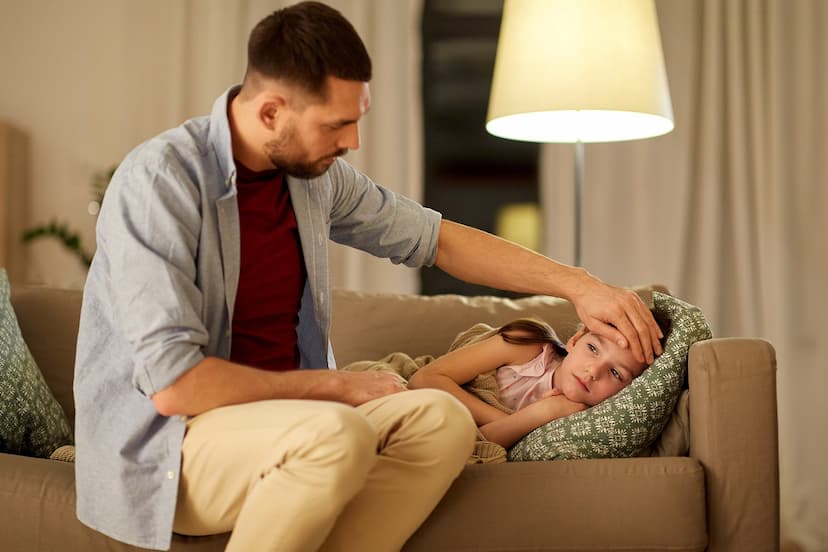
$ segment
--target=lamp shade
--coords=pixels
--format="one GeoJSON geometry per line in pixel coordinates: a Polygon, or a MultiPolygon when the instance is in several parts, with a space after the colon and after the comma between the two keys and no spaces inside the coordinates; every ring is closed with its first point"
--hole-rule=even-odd
{"type": "Polygon", "coordinates": [[[487,131],[499,137],[534,142],[606,142],[654,137],[673,130],[673,113],[665,69],[654,0],[505,0],[499,37],[486,126],[487,131]]]}

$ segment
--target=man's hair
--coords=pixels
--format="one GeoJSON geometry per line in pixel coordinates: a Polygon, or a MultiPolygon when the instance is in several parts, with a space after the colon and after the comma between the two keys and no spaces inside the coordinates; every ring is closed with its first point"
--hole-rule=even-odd
{"type": "Polygon", "coordinates": [[[299,86],[316,96],[324,98],[326,77],[331,76],[345,80],[368,82],[372,75],[371,61],[363,42],[350,22],[345,19],[340,12],[319,2],[306,1],[275,11],[258,23],[251,33],[248,43],[248,65],[245,79],[246,83],[257,74],[268,78],[286,81],[290,84],[299,86]]]}

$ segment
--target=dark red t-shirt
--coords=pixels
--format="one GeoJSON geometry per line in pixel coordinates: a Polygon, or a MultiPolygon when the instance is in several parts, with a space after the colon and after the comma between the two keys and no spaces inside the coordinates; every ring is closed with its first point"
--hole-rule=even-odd
{"type": "Polygon", "coordinates": [[[289,370],[299,368],[299,356],[296,331],[301,300],[307,276],[295,215],[284,175],[280,170],[253,172],[236,161],[238,200],[241,236],[240,274],[232,324],[231,361],[267,370],[289,370]]]}

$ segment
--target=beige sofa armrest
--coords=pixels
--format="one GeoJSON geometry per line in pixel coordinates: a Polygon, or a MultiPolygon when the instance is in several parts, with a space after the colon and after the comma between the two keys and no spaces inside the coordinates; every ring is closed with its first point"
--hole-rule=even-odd
{"type": "Polygon", "coordinates": [[[688,362],[690,397],[690,456],[699,460],[705,471],[707,497],[709,552],[741,550],[763,551],[779,549],[779,498],[776,381],[776,362],[774,349],[768,342],[757,339],[724,338],[699,342],[691,347],[688,362]]]}

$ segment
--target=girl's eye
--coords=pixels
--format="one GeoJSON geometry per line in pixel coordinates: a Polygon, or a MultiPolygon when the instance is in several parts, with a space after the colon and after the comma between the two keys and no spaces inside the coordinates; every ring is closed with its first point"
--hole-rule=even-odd
{"type": "Polygon", "coordinates": [[[620,381],[624,380],[623,379],[620,373],[617,369],[613,368],[610,369],[612,370],[610,370],[613,376],[620,381]]]}
{"type": "Polygon", "coordinates": [[[588,347],[589,351],[593,353],[597,353],[597,349],[592,343],[588,343],[588,347]]]}

